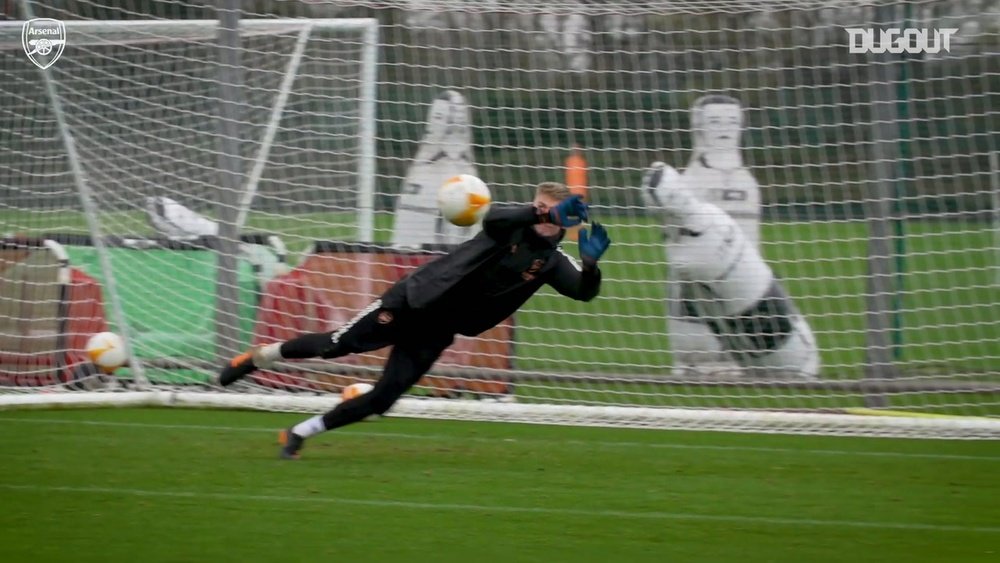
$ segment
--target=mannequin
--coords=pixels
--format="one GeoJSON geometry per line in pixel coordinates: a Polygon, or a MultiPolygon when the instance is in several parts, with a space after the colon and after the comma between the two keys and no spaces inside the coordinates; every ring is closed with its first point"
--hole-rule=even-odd
{"type": "Polygon", "coordinates": [[[438,210],[436,200],[439,187],[449,178],[461,174],[477,175],[472,152],[469,110],[463,96],[456,91],[448,90],[435,99],[429,111],[426,130],[408,171],[396,203],[395,222],[392,238],[392,246],[398,248],[417,248],[429,244],[458,244],[473,237],[479,231],[479,226],[458,227],[443,219],[438,210]]]}

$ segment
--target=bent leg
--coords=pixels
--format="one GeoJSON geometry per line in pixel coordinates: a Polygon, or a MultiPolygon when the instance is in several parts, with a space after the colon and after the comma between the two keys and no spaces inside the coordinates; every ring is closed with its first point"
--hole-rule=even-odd
{"type": "Polygon", "coordinates": [[[373,414],[383,414],[432,367],[443,351],[451,344],[453,337],[449,335],[413,343],[400,343],[395,346],[390,354],[385,366],[382,377],[377,381],[371,391],[353,399],[341,403],[322,417],[325,430],[329,430],[359,421],[373,414]]]}

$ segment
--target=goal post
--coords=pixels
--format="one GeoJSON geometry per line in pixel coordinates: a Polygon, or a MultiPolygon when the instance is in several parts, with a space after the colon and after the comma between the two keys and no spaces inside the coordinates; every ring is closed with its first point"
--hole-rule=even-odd
{"type": "MultiPolygon", "coordinates": [[[[244,19],[239,24],[247,78],[239,125],[239,155],[248,173],[241,185],[236,212],[242,228],[256,203],[264,215],[295,205],[344,213],[338,217],[342,230],[358,240],[373,239],[376,83],[378,62],[378,21],[371,19],[244,19]],[[328,152],[343,160],[326,181],[301,182],[299,200],[285,198],[276,187],[260,194],[260,182],[284,188],[296,181],[288,168],[295,168],[295,159],[328,152]],[[305,200],[325,194],[330,200],[310,206],[305,200]],[[302,134],[307,139],[295,143],[294,135],[302,134]]],[[[72,174],[89,179],[91,183],[107,179],[88,167],[99,157],[127,176],[111,182],[125,189],[121,198],[95,194],[98,204],[116,203],[118,209],[126,207],[125,197],[171,194],[187,197],[184,203],[203,198],[219,183],[211,176],[217,169],[211,139],[215,134],[219,62],[214,52],[218,20],[109,20],[109,21],[65,21],[70,49],[61,61],[64,64],[47,69],[59,98],[57,102],[67,107],[68,123],[59,129],[52,104],[28,105],[45,126],[87,137],[82,172],[72,174]],[[125,162],[140,153],[155,160],[147,164],[125,162]],[[126,112],[120,122],[110,116],[120,104],[126,112]],[[128,106],[135,106],[136,123],[128,123],[128,106]],[[120,148],[137,153],[116,157],[112,151],[120,148]],[[196,170],[185,175],[173,169],[188,165],[196,170]],[[159,128],[147,133],[141,127],[156,124],[159,128]],[[93,147],[98,142],[114,140],[106,147],[93,147]],[[157,171],[155,164],[167,164],[168,170],[157,171]]],[[[16,84],[6,93],[17,98],[45,73],[17,59],[23,56],[19,43],[23,22],[0,22],[8,71],[16,84]]],[[[292,171],[300,175],[318,172],[313,161],[292,171]]],[[[131,201],[131,208],[141,208],[141,202],[131,201]]]]}
{"type": "MultiPolygon", "coordinates": [[[[3,95],[10,109],[5,126],[15,133],[5,175],[1,234],[50,236],[57,239],[89,234],[83,246],[70,246],[72,258],[97,259],[90,272],[103,284],[110,319],[131,348],[138,336],[140,353],[133,354],[127,377],[142,383],[145,360],[160,360],[152,351],[184,364],[205,358],[183,334],[205,336],[202,323],[188,323],[190,314],[217,316],[202,307],[213,302],[234,325],[253,322],[253,313],[245,314],[247,271],[270,259],[265,246],[217,228],[236,218],[236,231],[258,231],[292,207],[310,224],[298,242],[292,230],[270,235],[280,244],[308,244],[322,228],[363,240],[373,237],[375,97],[378,28],[374,19],[256,19],[239,22],[235,44],[242,53],[244,84],[238,89],[221,89],[228,75],[216,48],[219,22],[213,19],[171,20],[65,21],[70,50],[57,68],[36,69],[19,49],[23,22],[0,23],[7,82],[3,95]],[[237,185],[227,189],[216,157],[230,147],[243,172],[237,185]],[[226,123],[234,127],[227,145],[218,145],[222,103],[227,95],[237,110],[226,123]],[[172,300],[176,316],[171,330],[141,310],[169,312],[159,301],[172,300]],[[205,293],[213,276],[206,261],[217,250],[221,296],[205,293]],[[176,331],[176,349],[160,346],[169,330],[176,331]],[[247,256],[235,268],[226,247],[247,256]],[[179,244],[163,244],[162,235],[179,238],[179,244]],[[124,274],[126,288],[116,287],[116,279],[124,274]],[[338,159],[336,166],[326,167],[323,158],[338,159]],[[220,210],[217,202],[240,202],[220,210]],[[194,269],[177,273],[177,265],[194,269]]],[[[251,327],[217,327],[203,345],[209,351],[216,341],[248,346],[251,327]]],[[[164,380],[154,361],[154,379],[164,380]]]]}
{"type": "MultiPolygon", "coordinates": [[[[602,295],[580,304],[544,289],[501,326],[476,338],[460,339],[389,415],[539,423],[841,435],[1000,438],[1000,287],[996,282],[996,130],[1000,125],[998,75],[991,69],[1000,14],[987,4],[938,1],[874,3],[859,0],[691,1],[516,2],[502,5],[464,0],[323,4],[304,2],[241,9],[235,35],[222,42],[204,7],[171,1],[173,20],[132,12],[115,21],[93,20],[86,3],[55,9],[33,4],[38,16],[65,20],[68,41],[60,60],[42,72],[29,62],[20,45],[21,22],[0,22],[0,130],[12,132],[0,157],[0,237],[62,241],[70,263],[103,287],[105,308],[120,300],[122,321],[107,316],[129,341],[147,375],[134,389],[80,390],[60,384],[0,386],[0,407],[103,404],[170,405],[318,412],[335,404],[345,383],[377,378],[385,354],[283,363],[229,389],[214,388],[214,275],[224,262],[234,314],[233,340],[244,347],[341,327],[397,279],[449,249],[437,245],[393,244],[398,200],[423,213],[435,177],[469,169],[489,183],[496,202],[526,202],[540,181],[565,181],[586,192],[593,213],[615,241],[602,261],[602,295]],[[586,158],[586,185],[580,187],[565,164],[571,153],[586,158]],[[879,33],[910,28],[906,53],[879,33]],[[933,43],[936,29],[953,29],[948,46],[933,43]],[[93,236],[91,245],[69,244],[73,234],[93,236]],[[239,51],[226,71],[220,49],[239,51]],[[240,181],[228,186],[219,179],[231,171],[240,181]],[[220,135],[219,118],[228,118],[230,133],[220,135]]],[[[577,243],[567,238],[562,247],[576,257],[577,243]]]]}

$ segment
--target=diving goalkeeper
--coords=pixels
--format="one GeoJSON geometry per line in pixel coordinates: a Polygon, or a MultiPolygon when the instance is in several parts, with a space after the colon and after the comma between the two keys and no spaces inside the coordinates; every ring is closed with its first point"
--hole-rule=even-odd
{"type": "Polygon", "coordinates": [[[548,182],[538,185],[532,204],[494,206],[483,220],[481,232],[446,255],[414,270],[336,331],[308,334],[280,343],[259,346],[233,359],[220,371],[218,384],[227,386],[258,369],[267,368],[279,360],[320,357],[329,359],[394,346],[372,391],[341,403],[325,414],[314,416],[282,432],[281,458],[297,459],[306,438],[359,421],[373,414],[383,414],[428,371],[457,334],[474,336],[493,327],[511,315],[546,283],[565,296],[588,302],[598,295],[602,275],[597,263],[611,243],[604,227],[594,222],[590,230],[580,230],[579,249],[582,267],[559,247],[566,228],[588,221],[588,205],[561,183],[548,182]]]}

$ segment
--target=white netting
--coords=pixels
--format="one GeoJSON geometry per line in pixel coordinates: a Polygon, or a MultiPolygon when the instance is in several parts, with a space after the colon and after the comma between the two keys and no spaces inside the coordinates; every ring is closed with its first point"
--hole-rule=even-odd
{"type": "MultiPolygon", "coordinates": [[[[226,71],[218,61],[216,21],[195,20],[187,22],[156,21],[68,22],[69,44],[59,63],[49,69],[94,200],[103,215],[106,234],[152,234],[143,210],[145,197],[167,196],[197,211],[212,214],[220,189],[217,129],[221,78],[226,71]]],[[[333,28],[320,22],[257,22],[247,22],[241,32],[238,145],[247,173],[262,154],[262,145],[273,127],[253,207],[254,220],[265,223],[275,213],[323,214],[323,223],[356,229],[364,125],[361,99],[366,86],[361,75],[365,31],[375,23],[338,22],[333,28]],[[296,57],[297,43],[303,42],[301,55],[296,57]]],[[[6,159],[4,203],[11,208],[76,211],[81,206],[64,144],[40,71],[28,63],[18,43],[20,22],[4,23],[5,114],[4,129],[12,132],[12,153],[6,159]]],[[[9,217],[8,231],[49,228],[67,232],[87,232],[77,217],[21,216],[20,222],[9,217]]]]}
{"type": "MultiPolygon", "coordinates": [[[[20,45],[21,22],[0,23],[0,130],[8,131],[0,159],[0,233],[7,243],[0,283],[24,294],[0,304],[24,317],[59,318],[58,308],[23,305],[58,293],[59,283],[40,265],[27,277],[23,250],[61,242],[82,281],[103,287],[107,326],[128,336],[136,362],[120,376],[159,387],[201,388],[233,349],[338,327],[400,276],[443,250],[440,223],[420,221],[440,180],[463,171],[482,176],[500,201],[526,201],[541,180],[579,181],[615,242],[605,259],[602,295],[590,304],[573,303],[545,289],[508,322],[474,340],[460,339],[414,392],[419,395],[514,399],[520,406],[483,405],[479,418],[749,430],[743,415],[761,414],[760,431],[780,429],[788,413],[808,413],[786,430],[869,434],[956,435],[929,418],[893,429],[862,414],[874,411],[972,417],[970,435],[984,436],[1000,411],[998,192],[996,153],[1000,77],[996,65],[1000,2],[665,2],[515,2],[414,0],[404,3],[328,2],[279,3],[271,13],[243,12],[235,58],[209,7],[163,0],[139,14],[75,1],[58,10],[34,6],[34,16],[66,20],[67,49],[46,72],[31,65],[20,45]],[[949,48],[935,53],[849,53],[849,29],[954,29],[949,48]],[[415,232],[394,236],[405,214],[415,232]],[[819,413],[856,413],[826,420],[819,413]]],[[[282,365],[239,390],[256,407],[314,409],[304,393],[333,394],[349,381],[374,378],[385,354],[337,361],[282,365]]],[[[0,343],[31,340],[25,324],[5,323],[0,343]]],[[[52,340],[54,365],[66,361],[72,344],[52,340]]],[[[22,383],[2,390],[32,393],[48,387],[22,383]]],[[[427,410],[454,418],[469,405],[427,410]]],[[[29,369],[45,375],[48,363],[35,361],[29,369]]]]}

